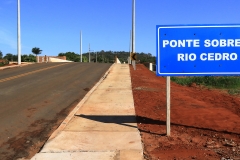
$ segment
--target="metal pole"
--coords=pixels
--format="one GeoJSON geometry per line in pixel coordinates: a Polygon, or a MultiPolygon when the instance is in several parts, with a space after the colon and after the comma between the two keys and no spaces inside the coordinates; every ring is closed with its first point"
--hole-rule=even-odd
{"type": "Polygon", "coordinates": [[[132,53],[135,53],[135,0],[133,0],[132,3],[132,53]]]}
{"type": "Polygon", "coordinates": [[[90,43],[89,45],[89,64],[90,62],[90,43]]]}
{"type": "Polygon", "coordinates": [[[97,62],[97,51],[96,53],[96,64],[97,62]]]}
{"type": "Polygon", "coordinates": [[[167,115],[166,118],[166,126],[167,126],[166,128],[167,132],[167,136],[170,136],[170,76],[167,76],[166,79],[166,85],[167,83],[166,88],[166,104],[167,102],[166,115],[167,115]]]}
{"type": "Polygon", "coordinates": [[[17,45],[18,59],[18,65],[22,64],[21,63],[21,44],[20,29],[20,0],[16,1],[18,2],[17,9],[18,13],[17,11],[17,45]]]}
{"type": "Polygon", "coordinates": [[[130,29],[130,39],[129,52],[129,61],[128,59],[129,63],[130,65],[131,63],[131,48],[132,42],[131,44],[132,38],[132,34],[130,29]]]}
{"type": "Polygon", "coordinates": [[[82,31],[80,31],[80,62],[82,62],[82,31]]]}
{"type": "MultiPolygon", "coordinates": [[[[135,53],[135,0],[132,0],[132,53],[135,53]]],[[[132,63],[134,66],[134,71],[136,68],[135,64],[136,66],[135,61],[136,60],[133,60],[132,63]]]]}

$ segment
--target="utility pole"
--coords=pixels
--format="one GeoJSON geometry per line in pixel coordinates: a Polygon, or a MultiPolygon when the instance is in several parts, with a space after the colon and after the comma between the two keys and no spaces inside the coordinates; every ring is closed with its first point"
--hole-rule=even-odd
{"type": "Polygon", "coordinates": [[[82,62],[82,31],[80,31],[80,62],[82,62]]]}
{"type": "MultiPolygon", "coordinates": [[[[132,54],[136,53],[135,52],[135,0],[132,0],[132,54]]],[[[136,69],[136,65],[135,60],[132,60],[132,64],[135,71],[136,69]]]]}
{"type": "Polygon", "coordinates": [[[90,62],[90,42],[89,44],[89,64],[90,62]]]}
{"type": "Polygon", "coordinates": [[[96,64],[97,62],[97,51],[96,53],[96,64]]]}
{"type": "Polygon", "coordinates": [[[132,5],[132,53],[135,53],[135,0],[132,0],[133,4],[132,5]]]}
{"type": "Polygon", "coordinates": [[[90,50],[90,42],[89,44],[89,64],[91,62],[90,59],[90,51],[93,51],[94,53],[94,50],[90,50]]]}
{"type": "Polygon", "coordinates": [[[17,5],[17,45],[18,59],[18,65],[22,64],[21,63],[21,44],[20,29],[20,0],[16,1],[18,2],[17,5]]]}
{"type": "Polygon", "coordinates": [[[129,51],[129,56],[128,63],[131,64],[131,54],[132,50],[131,52],[132,42],[131,44],[132,40],[132,33],[130,29],[130,38],[129,51]]]}

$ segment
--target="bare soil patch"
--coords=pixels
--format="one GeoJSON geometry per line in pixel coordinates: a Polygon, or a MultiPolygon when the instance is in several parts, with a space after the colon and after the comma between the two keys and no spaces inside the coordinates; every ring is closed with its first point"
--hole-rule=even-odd
{"type": "Polygon", "coordinates": [[[240,159],[240,98],[236,96],[232,96],[219,90],[214,89],[209,89],[195,85],[187,86],[181,86],[171,81],[171,137],[166,137],[166,79],[163,77],[158,77],[144,66],[140,64],[136,66],[137,70],[133,70],[132,66],[130,67],[134,100],[137,117],[138,127],[140,131],[143,145],[145,159],[154,160],[161,159],[168,160],[197,159],[201,160],[206,159],[212,160],[223,159],[240,159]]]}
{"type": "MultiPolygon", "coordinates": [[[[77,100],[72,103],[72,104],[68,106],[60,112],[56,114],[56,116],[51,120],[46,120],[44,119],[38,120],[32,123],[28,128],[30,130],[23,132],[21,132],[18,136],[11,138],[0,146],[0,159],[13,160],[17,160],[22,158],[25,159],[29,159],[33,157],[34,155],[40,151],[48,139],[51,135],[58,127],[61,123],[79,102],[81,100],[77,100]]],[[[31,110],[33,108],[30,108],[30,112],[31,110]]],[[[28,117],[30,116],[29,114],[28,117]]]]}

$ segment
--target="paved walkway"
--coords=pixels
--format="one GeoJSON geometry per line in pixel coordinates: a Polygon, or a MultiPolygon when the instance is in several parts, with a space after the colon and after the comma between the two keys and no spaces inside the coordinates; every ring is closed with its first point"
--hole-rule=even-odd
{"type": "Polygon", "coordinates": [[[131,80],[129,66],[128,64],[113,64],[103,79],[98,82],[77,106],[62,123],[58,129],[53,133],[40,152],[35,155],[31,160],[50,160],[54,159],[63,160],[139,160],[143,159],[143,152],[140,134],[137,128],[131,84],[131,80]]]}

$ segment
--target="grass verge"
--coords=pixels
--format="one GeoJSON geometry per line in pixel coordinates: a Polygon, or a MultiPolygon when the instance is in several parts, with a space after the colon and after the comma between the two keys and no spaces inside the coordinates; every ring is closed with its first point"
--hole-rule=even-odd
{"type": "Polygon", "coordinates": [[[198,85],[202,85],[206,86],[210,88],[215,88],[227,90],[229,94],[240,94],[240,77],[238,76],[224,76],[220,77],[208,76],[199,77],[201,76],[195,76],[191,77],[171,77],[171,79],[172,81],[177,83],[178,84],[186,86],[189,86],[194,83],[198,85]]]}

